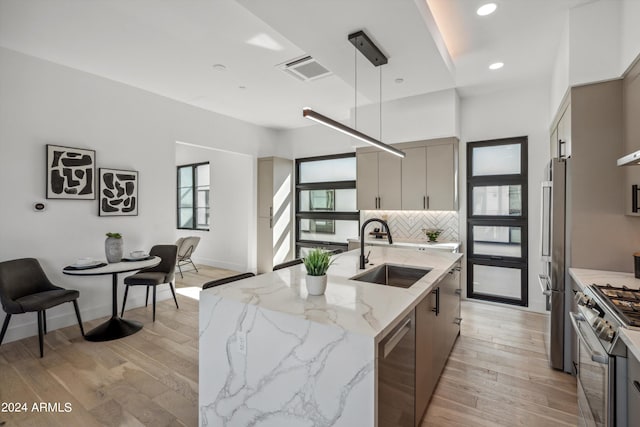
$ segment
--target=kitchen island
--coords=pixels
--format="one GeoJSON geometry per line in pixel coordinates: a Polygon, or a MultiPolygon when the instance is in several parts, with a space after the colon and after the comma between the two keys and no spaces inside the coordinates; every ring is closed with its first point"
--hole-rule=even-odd
{"type": "Polygon", "coordinates": [[[379,247],[372,247],[366,270],[358,270],[358,250],[338,255],[328,272],[328,286],[324,296],[311,296],[306,293],[304,267],[299,265],[202,291],[200,297],[200,358],[199,393],[200,425],[217,426],[271,425],[276,426],[376,426],[377,396],[378,345],[390,332],[397,328],[449,273],[462,254],[379,247]],[[407,289],[356,281],[350,278],[383,264],[430,269],[428,273],[407,289]]]}

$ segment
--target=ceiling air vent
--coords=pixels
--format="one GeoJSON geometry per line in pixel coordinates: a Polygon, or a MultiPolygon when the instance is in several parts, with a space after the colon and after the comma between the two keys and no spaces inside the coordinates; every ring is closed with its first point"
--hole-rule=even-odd
{"type": "Polygon", "coordinates": [[[310,56],[304,56],[287,62],[278,66],[280,69],[302,81],[309,81],[318,79],[329,75],[332,73],[321,65],[314,59],[310,56]]]}

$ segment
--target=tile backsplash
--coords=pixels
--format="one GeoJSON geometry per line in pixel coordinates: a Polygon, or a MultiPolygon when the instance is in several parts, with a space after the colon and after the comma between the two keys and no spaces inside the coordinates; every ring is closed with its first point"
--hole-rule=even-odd
{"type": "MultiPolygon", "coordinates": [[[[390,211],[376,210],[374,211],[361,211],[361,223],[371,218],[380,218],[388,222],[393,238],[416,239],[423,239],[427,238],[421,229],[441,229],[442,233],[438,239],[440,241],[459,241],[459,216],[457,211],[390,211]]],[[[372,231],[374,227],[379,227],[378,223],[372,223],[367,228],[366,232],[372,231]]]]}

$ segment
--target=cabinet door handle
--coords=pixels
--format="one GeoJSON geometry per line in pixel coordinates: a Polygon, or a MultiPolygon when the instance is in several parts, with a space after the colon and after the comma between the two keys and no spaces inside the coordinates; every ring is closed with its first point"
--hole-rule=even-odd
{"type": "Polygon", "coordinates": [[[426,209],[426,196],[423,196],[423,209],[426,209]]]}
{"type": "Polygon", "coordinates": [[[397,345],[407,333],[411,331],[411,317],[409,317],[403,324],[401,327],[397,329],[394,333],[383,346],[383,358],[385,358],[394,350],[397,345]]]}
{"type": "Polygon", "coordinates": [[[436,305],[432,310],[432,311],[436,313],[436,316],[438,316],[440,311],[440,289],[439,287],[435,289],[436,305]]]}
{"type": "Polygon", "coordinates": [[[271,205],[269,209],[269,214],[270,218],[269,219],[269,228],[273,228],[273,208],[271,205]]]}
{"type": "Polygon", "coordinates": [[[462,291],[461,293],[461,289],[455,289],[455,294],[457,295],[461,295],[462,291]]]}
{"type": "Polygon", "coordinates": [[[454,323],[458,325],[460,325],[462,320],[462,318],[461,317],[457,317],[454,319],[454,323]]]}
{"type": "Polygon", "coordinates": [[[430,207],[430,200],[429,196],[426,196],[426,208],[429,209],[430,207]]]}
{"type": "Polygon", "coordinates": [[[638,392],[640,392],[640,384],[636,379],[635,381],[634,379],[633,384],[638,392]]]}
{"type": "Polygon", "coordinates": [[[638,185],[632,185],[632,212],[635,213],[639,212],[638,201],[638,193],[640,189],[638,185]]]}

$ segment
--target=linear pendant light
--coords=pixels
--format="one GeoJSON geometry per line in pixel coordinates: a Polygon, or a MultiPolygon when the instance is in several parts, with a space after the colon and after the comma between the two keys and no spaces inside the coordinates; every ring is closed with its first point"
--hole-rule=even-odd
{"type": "Polygon", "coordinates": [[[402,158],[405,158],[405,153],[387,144],[381,142],[371,137],[323,115],[309,108],[303,108],[303,117],[324,125],[338,131],[379,148],[402,158]]]}
{"type": "MultiPolygon", "coordinates": [[[[303,110],[303,117],[314,121],[381,149],[396,156],[403,158],[405,157],[405,153],[393,147],[332,119],[314,111],[306,106],[303,110]]],[[[349,35],[348,39],[355,47],[359,51],[376,67],[388,63],[387,58],[363,31],[359,31],[349,35]]],[[[357,84],[355,89],[357,93],[357,84]]]]}

